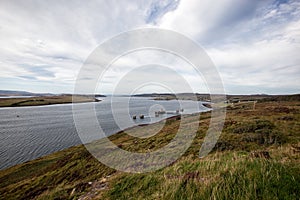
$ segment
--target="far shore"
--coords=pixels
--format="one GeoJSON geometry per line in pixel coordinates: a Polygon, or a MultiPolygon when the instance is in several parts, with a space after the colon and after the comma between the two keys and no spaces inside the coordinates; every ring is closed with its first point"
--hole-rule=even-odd
{"type": "Polygon", "coordinates": [[[47,96],[29,97],[23,96],[25,97],[21,97],[13,98],[15,97],[9,98],[0,98],[0,107],[12,107],[33,106],[37,106],[50,105],[59,104],[76,103],[80,103],[97,102],[102,101],[92,96],[84,95],[78,95],[74,96],[70,95],[61,95],[53,96],[55,95],[52,96],[47,96]]]}

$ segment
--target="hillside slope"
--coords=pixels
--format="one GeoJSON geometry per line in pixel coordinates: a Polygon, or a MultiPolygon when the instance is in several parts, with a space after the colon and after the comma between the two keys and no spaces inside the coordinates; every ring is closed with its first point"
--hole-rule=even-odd
{"type": "MultiPolygon", "coordinates": [[[[140,174],[133,174],[116,171],[100,163],[82,146],[77,146],[19,165],[0,171],[0,199],[148,199],[294,199],[300,198],[300,101],[262,102],[257,103],[254,111],[252,104],[236,104],[228,109],[225,125],[221,136],[213,151],[207,157],[200,159],[198,156],[199,150],[209,124],[210,113],[201,114],[200,126],[192,145],[182,157],[171,165],[155,172],[140,174]]],[[[136,152],[152,151],[166,145],[174,137],[179,125],[179,118],[173,118],[167,120],[163,129],[153,137],[146,139],[137,139],[122,132],[111,136],[110,140],[123,149],[136,152]]],[[[188,118],[189,123],[198,123],[198,115],[183,116],[188,118]]],[[[146,126],[150,130],[160,125],[160,123],[146,126]]]]}

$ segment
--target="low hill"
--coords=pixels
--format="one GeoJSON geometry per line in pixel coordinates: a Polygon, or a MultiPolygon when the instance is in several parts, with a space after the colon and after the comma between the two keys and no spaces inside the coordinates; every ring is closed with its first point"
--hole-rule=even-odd
{"type": "Polygon", "coordinates": [[[58,104],[75,103],[96,102],[101,101],[92,96],[82,95],[57,95],[53,96],[42,96],[28,97],[8,98],[0,98],[0,107],[12,107],[31,106],[38,106],[49,105],[58,104]]]}
{"type": "Polygon", "coordinates": [[[152,93],[150,94],[140,94],[134,95],[132,96],[139,97],[151,97],[155,99],[156,100],[172,100],[176,99],[185,100],[191,100],[206,101],[210,101],[212,96],[216,97],[223,96],[229,101],[237,100],[244,101],[300,101],[300,94],[282,95],[276,95],[260,94],[240,95],[229,95],[231,94],[223,95],[213,94],[185,93],[172,94],[170,93],[152,93]]]}
{"type": "Polygon", "coordinates": [[[18,91],[4,90],[0,90],[0,96],[41,96],[54,95],[50,93],[35,93],[24,91],[18,91]]]}

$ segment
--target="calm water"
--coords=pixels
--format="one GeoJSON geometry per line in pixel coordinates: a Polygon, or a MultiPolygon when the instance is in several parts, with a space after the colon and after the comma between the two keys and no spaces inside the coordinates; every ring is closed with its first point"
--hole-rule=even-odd
{"type": "MultiPolygon", "coordinates": [[[[71,103],[62,105],[41,106],[31,107],[7,108],[0,108],[0,169],[2,169],[30,160],[82,143],[76,131],[73,116],[71,103]]],[[[116,124],[112,112],[110,98],[104,98],[101,102],[89,104],[94,104],[98,120],[101,127],[107,135],[114,134],[122,129],[133,125],[145,123],[152,123],[174,115],[175,114],[165,114],[158,117],[154,117],[154,111],[163,108],[168,111],[175,111],[176,109],[183,108],[185,114],[206,110],[200,103],[189,101],[175,101],[156,101],[145,98],[134,98],[120,97],[115,99],[116,105],[121,105],[129,100],[129,116],[126,108],[121,106],[114,109],[114,113],[117,113],[124,121],[121,128],[116,124]],[[145,114],[145,119],[131,120],[131,115],[145,114]]],[[[80,104],[80,110],[79,115],[88,123],[87,111],[84,109],[88,104],[80,104]]],[[[96,133],[90,140],[99,139],[96,133]]]]}

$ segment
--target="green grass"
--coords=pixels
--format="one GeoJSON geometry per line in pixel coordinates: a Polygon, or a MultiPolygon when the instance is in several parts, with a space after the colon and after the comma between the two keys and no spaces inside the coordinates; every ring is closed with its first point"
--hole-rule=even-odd
{"type": "MultiPolygon", "coordinates": [[[[0,199],[77,199],[81,197],[93,199],[226,199],[299,199],[300,189],[300,102],[263,102],[257,104],[255,109],[237,106],[228,112],[223,132],[215,148],[207,157],[200,159],[198,153],[210,121],[210,112],[201,114],[200,123],[198,115],[184,116],[186,128],[198,122],[199,128],[193,142],[184,155],[171,165],[157,171],[149,173],[137,174],[118,172],[100,163],[82,146],[77,146],[19,165],[0,171],[0,199]],[[269,157],[257,156],[261,152],[266,152],[269,157]]],[[[169,143],[176,133],[181,119],[172,118],[166,121],[147,126],[133,128],[128,130],[135,134],[147,134],[163,125],[162,129],[154,136],[142,139],[131,136],[123,132],[111,136],[109,139],[126,151],[141,152],[153,151],[162,147],[169,143]]]]}
{"type": "Polygon", "coordinates": [[[155,173],[143,174],[128,174],[118,177],[105,197],[111,199],[296,199],[299,195],[299,190],[300,176],[298,172],[299,167],[287,164],[283,164],[279,162],[259,159],[249,159],[249,157],[243,154],[231,153],[222,153],[210,157],[204,160],[196,160],[189,157],[181,160],[175,164],[160,171],[155,173]]]}

